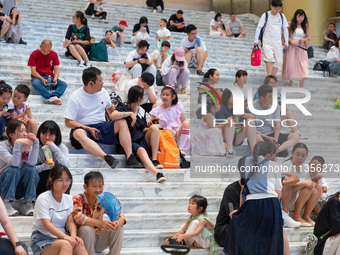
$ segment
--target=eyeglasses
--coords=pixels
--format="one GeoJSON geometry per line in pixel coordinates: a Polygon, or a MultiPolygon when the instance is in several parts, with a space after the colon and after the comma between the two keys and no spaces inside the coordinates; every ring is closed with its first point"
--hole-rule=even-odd
{"type": "Polygon", "coordinates": [[[69,178],[65,179],[66,180],[62,179],[57,179],[58,184],[61,186],[65,183],[65,184],[69,185],[71,183],[71,179],[69,178]]]}

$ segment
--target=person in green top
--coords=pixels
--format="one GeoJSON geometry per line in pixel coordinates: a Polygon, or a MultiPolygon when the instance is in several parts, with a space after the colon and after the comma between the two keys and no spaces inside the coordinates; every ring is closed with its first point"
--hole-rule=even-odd
{"type": "Polygon", "coordinates": [[[124,28],[127,27],[128,27],[127,22],[125,20],[121,20],[119,24],[115,26],[113,26],[111,30],[112,32],[112,38],[113,42],[114,42],[120,47],[124,45],[125,37],[124,28]]]}
{"type": "MultiPolygon", "coordinates": [[[[191,214],[183,226],[172,238],[176,240],[177,242],[181,242],[195,248],[209,248],[213,239],[213,233],[214,225],[207,217],[205,213],[208,204],[206,198],[199,195],[195,195],[190,198],[188,208],[188,212],[191,214]]],[[[169,244],[169,239],[167,239],[165,244],[169,244]]]]}

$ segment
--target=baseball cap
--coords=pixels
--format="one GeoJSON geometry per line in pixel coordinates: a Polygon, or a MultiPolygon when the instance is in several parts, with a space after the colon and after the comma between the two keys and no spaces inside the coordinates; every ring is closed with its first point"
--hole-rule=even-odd
{"type": "Polygon", "coordinates": [[[125,20],[121,20],[119,24],[121,24],[125,26],[125,27],[129,27],[128,26],[125,20]]]}
{"type": "Polygon", "coordinates": [[[185,53],[184,48],[180,47],[178,48],[176,48],[174,52],[176,61],[185,61],[185,53]]]}

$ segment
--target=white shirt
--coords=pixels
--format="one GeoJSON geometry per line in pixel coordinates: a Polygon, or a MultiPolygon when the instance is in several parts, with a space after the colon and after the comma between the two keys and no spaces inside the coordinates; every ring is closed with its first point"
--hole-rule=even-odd
{"type": "MultiPolygon", "coordinates": [[[[141,58],[141,54],[140,56],[137,52],[137,50],[134,50],[130,52],[129,53],[126,59],[126,62],[130,62],[134,60],[134,59],[138,59],[141,58]]],[[[149,53],[146,53],[149,60],[150,60],[150,58],[148,54],[149,53]]]]}
{"type": "Polygon", "coordinates": [[[53,235],[44,228],[41,219],[49,219],[54,226],[64,233],[65,233],[65,225],[68,217],[73,211],[73,201],[71,195],[63,194],[62,199],[60,203],[56,201],[52,195],[51,191],[46,191],[38,196],[35,204],[34,211],[34,215],[32,231],[38,230],[38,231],[47,236],[57,238],[53,235]]]}
{"type": "MultiPolygon", "coordinates": [[[[220,21],[215,21],[215,19],[212,19],[210,23],[210,27],[209,28],[211,33],[211,31],[215,31],[217,30],[213,30],[211,26],[217,26],[222,22],[220,21]]],[[[222,30],[221,26],[220,28],[219,26],[217,31],[221,32],[222,30]]]]}
{"type": "Polygon", "coordinates": [[[171,36],[171,32],[165,27],[160,29],[156,32],[157,36],[162,37],[166,37],[171,36]]]}
{"type": "Polygon", "coordinates": [[[205,44],[202,39],[198,36],[196,38],[193,42],[191,42],[188,40],[188,36],[187,36],[182,40],[181,45],[180,47],[184,47],[182,48],[189,47],[195,47],[195,49],[198,47],[202,47],[204,52],[207,52],[207,48],[206,48],[205,44]]]}
{"type": "MultiPolygon", "coordinates": [[[[170,66],[174,64],[171,59],[172,57],[172,55],[170,55],[163,63],[160,71],[162,76],[166,75],[168,74],[170,70],[170,66]]],[[[184,59],[184,66],[187,67],[187,63],[184,59]]],[[[177,71],[177,75],[178,75],[180,71],[178,68],[177,71]]],[[[176,61],[175,62],[176,64],[176,61]]]]}
{"type": "MultiPolygon", "coordinates": [[[[268,19],[267,21],[263,38],[270,41],[278,43],[281,43],[282,27],[282,23],[280,13],[273,15],[272,16],[271,11],[268,11],[268,19]]],[[[258,24],[258,27],[263,27],[265,22],[265,19],[266,13],[262,14],[261,18],[258,24]]],[[[287,29],[288,25],[288,23],[284,14],[282,14],[283,16],[283,30],[287,29]]]]}
{"type": "Polygon", "coordinates": [[[326,60],[330,62],[334,62],[335,60],[335,58],[340,58],[340,55],[339,50],[336,46],[332,46],[331,49],[333,49],[333,53],[330,49],[328,53],[327,52],[327,56],[326,60]]]}
{"type": "Polygon", "coordinates": [[[97,2],[94,4],[94,10],[95,12],[99,12],[102,7],[103,9],[103,5],[102,1],[99,5],[97,2]]]}
{"type": "Polygon", "coordinates": [[[105,110],[111,107],[111,101],[107,91],[104,88],[99,92],[93,94],[89,94],[85,91],[83,87],[81,87],[71,94],[67,103],[66,110],[64,117],[68,119],[73,120],[79,123],[84,125],[97,124],[105,121],[105,110]]]}
{"type": "MultiPolygon", "coordinates": [[[[138,78],[134,79],[132,79],[126,82],[124,90],[124,94],[122,100],[123,102],[127,102],[127,98],[128,92],[130,88],[136,85],[138,85],[138,78]]],[[[149,101],[148,95],[148,91],[146,89],[142,89],[144,90],[144,102],[143,100],[142,104],[148,103],[149,101]]],[[[153,94],[154,95],[155,95],[154,86],[150,86],[150,89],[153,94]]]]}

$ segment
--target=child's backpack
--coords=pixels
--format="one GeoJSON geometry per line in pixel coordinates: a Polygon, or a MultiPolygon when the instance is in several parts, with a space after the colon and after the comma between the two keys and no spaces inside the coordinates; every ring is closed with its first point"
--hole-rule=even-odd
{"type": "MultiPolygon", "coordinates": [[[[261,47],[263,47],[263,38],[265,30],[266,25],[268,20],[268,12],[266,12],[265,15],[265,21],[263,27],[262,27],[260,32],[259,39],[261,43],[261,47]]],[[[282,34],[283,32],[283,16],[281,12],[279,12],[281,19],[282,24],[281,28],[282,34]]]]}
{"type": "Polygon", "coordinates": [[[166,130],[160,130],[160,139],[158,152],[157,159],[164,168],[179,168],[180,164],[180,153],[175,140],[170,131],[166,130]]]}

